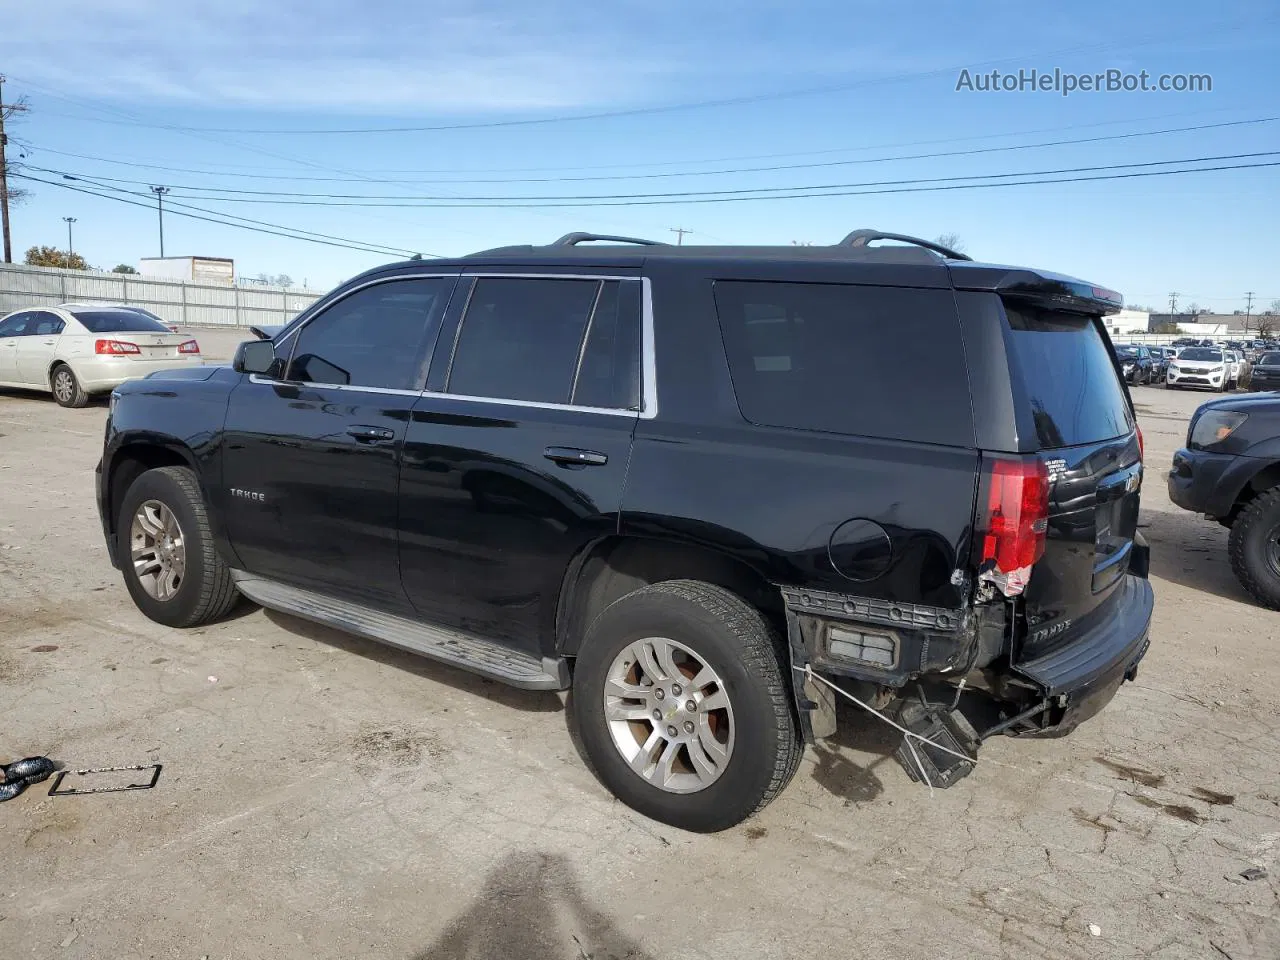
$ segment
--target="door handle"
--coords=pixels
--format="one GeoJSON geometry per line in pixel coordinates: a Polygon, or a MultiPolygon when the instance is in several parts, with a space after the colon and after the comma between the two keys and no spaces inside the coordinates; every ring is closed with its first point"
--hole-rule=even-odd
{"type": "Polygon", "coordinates": [[[51,346],[56,344],[55,340],[49,339],[51,340],[46,340],[42,341],[44,345],[49,345],[51,346]]]}
{"type": "Polygon", "coordinates": [[[551,446],[544,449],[544,457],[560,465],[574,465],[578,466],[597,465],[605,465],[608,461],[608,456],[600,452],[570,447],[551,446]]]}
{"type": "Polygon", "coordinates": [[[348,428],[346,432],[360,443],[376,443],[390,441],[396,436],[393,430],[383,427],[363,425],[355,425],[348,428]]]}

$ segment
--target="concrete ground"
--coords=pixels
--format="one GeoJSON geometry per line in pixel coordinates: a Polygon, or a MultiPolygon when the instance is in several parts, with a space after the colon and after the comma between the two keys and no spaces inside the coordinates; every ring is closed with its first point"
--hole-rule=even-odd
{"type": "Polygon", "coordinates": [[[45,783],[0,806],[0,940],[12,958],[565,958],[569,960],[827,957],[1266,958],[1280,957],[1280,617],[1249,603],[1227,568],[1224,529],[1170,506],[1162,477],[1200,396],[1136,388],[1149,461],[1142,522],[1152,546],[1157,607],[1151,649],[1140,674],[1102,715],[1062,741],[989,743],[971,777],[931,797],[888,758],[894,742],[861,718],[845,714],[837,740],[809,753],[789,790],[754,820],[718,836],[690,835],[641,818],[610,798],[581,763],[567,735],[560,696],[515,692],[454,670],[247,605],[229,622],[185,632],[162,628],[139,615],[105,556],[91,491],[106,409],[64,410],[36,394],[0,393],[0,760],[44,753],[71,767],[164,763],[155,790],[52,798],[45,783]],[[1271,875],[1246,882],[1238,874],[1258,864],[1271,875]]]}

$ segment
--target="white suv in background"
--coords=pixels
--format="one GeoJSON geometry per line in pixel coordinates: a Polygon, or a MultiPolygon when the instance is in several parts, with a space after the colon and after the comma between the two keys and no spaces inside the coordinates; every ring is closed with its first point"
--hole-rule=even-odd
{"type": "Polygon", "coordinates": [[[108,392],[126,380],[143,377],[154,371],[202,363],[198,341],[174,332],[161,319],[141,308],[109,304],[70,304],[47,308],[20,310],[0,318],[0,387],[18,387],[50,392],[63,407],[83,407],[92,394],[108,392]]]}
{"type": "Polygon", "coordinates": [[[1231,381],[1233,366],[1225,351],[1217,347],[1184,347],[1169,365],[1166,375],[1165,386],[1169,389],[1188,387],[1226,391],[1231,381]]]}

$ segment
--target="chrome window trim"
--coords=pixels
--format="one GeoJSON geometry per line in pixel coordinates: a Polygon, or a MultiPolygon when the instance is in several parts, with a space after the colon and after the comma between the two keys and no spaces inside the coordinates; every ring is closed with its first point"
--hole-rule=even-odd
{"type": "MultiPolygon", "coordinates": [[[[651,420],[657,418],[658,408],[655,342],[651,282],[648,277],[633,275],[485,272],[470,268],[454,272],[424,272],[406,273],[373,279],[347,290],[331,301],[321,301],[316,309],[274,343],[278,347],[288,340],[293,340],[286,369],[292,361],[292,350],[296,348],[297,333],[332,306],[359,290],[378,284],[409,279],[451,278],[554,279],[639,282],[641,286],[641,404],[639,410],[606,408],[489,397],[481,397],[425,390],[405,390],[353,385],[317,384],[301,381],[275,380],[251,373],[250,382],[257,384],[279,384],[388,395],[415,396],[534,409],[562,410],[651,420]]],[[[455,333],[455,342],[465,320],[465,309],[455,333]]]]}

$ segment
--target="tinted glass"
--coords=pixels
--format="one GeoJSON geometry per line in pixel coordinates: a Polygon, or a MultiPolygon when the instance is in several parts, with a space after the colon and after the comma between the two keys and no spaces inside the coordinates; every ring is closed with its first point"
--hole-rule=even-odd
{"type": "Polygon", "coordinates": [[[1135,357],[1139,355],[1139,351],[1137,347],[1125,345],[1117,345],[1115,349],[1118,356],[1125,357],[1135,357]]]}
{"type": "Polygon", "coordinates": [[[1223,361],[1223,354],[1220,350],[1205,348],[1187,348],[1178,355],[1180,360],[1199,362],[1217,362],[1219,363],[1223,361]]]}
{"type": "Polygon", "coordinates": [[[73,315],[90,333],[99,334],[121,332],[171,333],[170,328],[154,316],[143,311],[123,309],[104,308],[92,310],[74,310],[73,315]]]}
{"type": "Polygon", "coordinates": [[[1020,371],[1032,409],[1040,446],[1049,449],[1100,441],[1128,434],[1134,426],[1125,392],[1095,319],[1077,315],[1006,305],[1012,356],[1020,371]]]}
{"type": "Polygon", "coordinates": [[[1261,355],[1258,361],[1258,365],[1280,365],[1280,353],[1274,352],[1271,352],[1261,355]]]}
{"type": "Polygon", "coordinates": [[[307,323],[298,334],[287,379],[304,382],[396,389],[420,389],[424,356],[436,333],[454,283],[452,278],[397,280],[363,288],[336,302],[307,323]]]}
{"type": "Polygon", "coordinates": [[[950,291],[826,284],[717,281],[715,298],[735,392],[743,417],[754,423],[846,434],[970,446],[974,443],[970,396],[959,325],[950,291]],[[912,344],[910,356],[903,358],[902,343],[912,344]]]}
{"type": "Polygon", "coordinates": [[[567,404],[570,399],[587,322],[602,286],[600,281],[486,278],[477,281],[459,332],[446,389],[458,395],[567,404]]]}
{"type": "Polygon", "coordinates": [[[12,337],[24,335],[27,331],[28,321],[31,316],[29,313],[20,313],[11,316],[0,322],[0,337],[12,337]]]}
{"type": "Polygon", "coordinates": [[[33,313],[34,325],[31,332],[38,336],[48,336],[60,334],[66,324],[62,319],[53,314],[45,312],[33,313]]]}
{"type": "Polygon", "coordinates": [[[571,401],[574,405],[638,410],[640,403],[640,283],[636,281],[619,282],[611,281],[605,284],[590,321],[571,401]]]}

